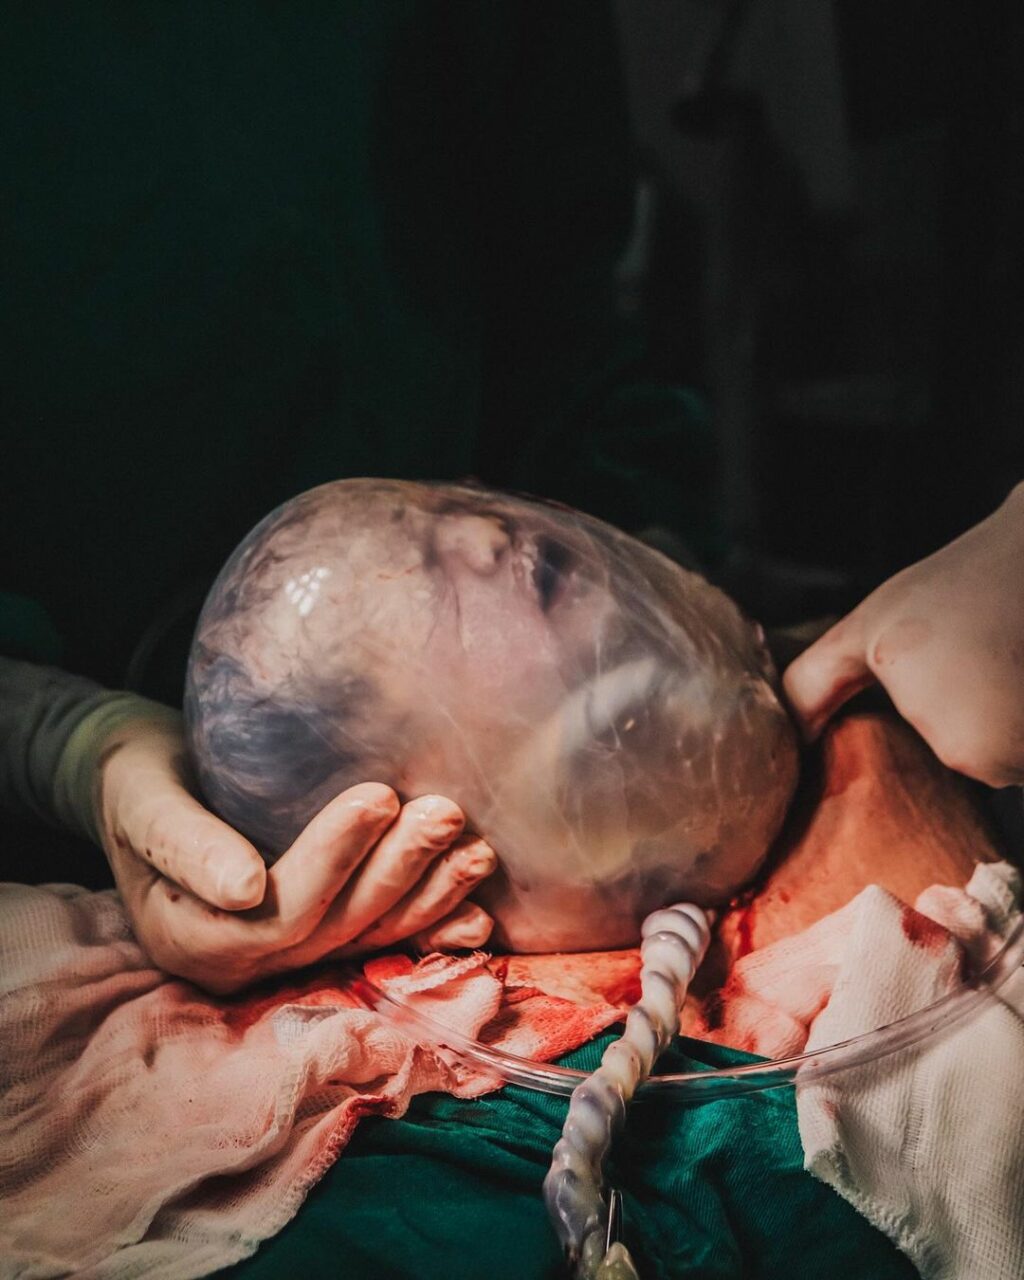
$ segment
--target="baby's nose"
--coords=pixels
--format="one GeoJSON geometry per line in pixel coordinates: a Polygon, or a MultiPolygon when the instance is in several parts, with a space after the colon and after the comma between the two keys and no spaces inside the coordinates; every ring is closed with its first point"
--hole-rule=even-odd
{"type": "Polygon", "coordinates": [[[510,545],[509,535],[499,520],[491,517],[468,515],[448,515],[439,521],[435,542],[437,552],[442,561],[457,560],[476,573],[485,576],[495,573],[503,553],[510,545]]]}

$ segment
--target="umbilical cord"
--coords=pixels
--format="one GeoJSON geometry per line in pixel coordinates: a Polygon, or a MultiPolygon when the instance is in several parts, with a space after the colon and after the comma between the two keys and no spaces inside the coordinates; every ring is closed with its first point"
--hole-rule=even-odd
{"type": "Polygon", "coordinates": [[[613,1138],[625,1121],[626,1107],[638,1087],[648,1078],[657,1058],[679,1029],[679,1013],[690,983],[707,950],[711,926],[705,910],[688,903],[661,909],[649,915],[642,926],[640,998],[627,1015],[624,1035],[606,1048],[599,1067],[573,1092],[562,1134],[554,1148],[551,1166],[544,1182],[545,1202],[576,1280],[632,1280],[638,1275],[624,1243],[609,1240],[607,1202],[603,1194],[603,1165],[613,1138]]]}

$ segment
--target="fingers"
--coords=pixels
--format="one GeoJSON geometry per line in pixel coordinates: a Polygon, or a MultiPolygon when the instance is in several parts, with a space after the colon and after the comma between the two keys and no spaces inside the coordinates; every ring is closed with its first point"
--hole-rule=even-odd
{"type": "Polygon", "coordinates": [[[400,805],[394,790],[380,783],[363,783],[348,789],[326,805],[302,832],[290,848],[269,871],[266,896],[260,909],[275,939],[285,943],[296,942],[316,926],[357,869],[398,816],[400,805]]]}
{"type": "MultiPolygon", "coordinates": [[[[460,836],[464,818],[456,805],[439,797],[423,797],[401,808],[393,790],[380,784],[361,784],[335,798],[311,823],[267,875],[266,891],[258,907],[238,915],[201,900],[197,892],[156,874],[154,868],[168,865],[159,832],[177,828],[179,845],[182,841],[180,797],[153,800],[150,816],[152,860],[128,859],[129,864],[147,873],[131,877],[130,894],[140,939],[158,964],[216,993],[227,993],[268,974],[312,963],[331,953],[358,954],[413,937],[422,949],[475,947],[485,942],[493,924],[485,910],[462,900],[496,867],[496,856],[480,838],[460,836]]],[[[198,840],[205,829],[212,851],[223,825],[185,793],[198,840]]]]}
{"type": "Polygon", "coordinates": [[[474,902],[463,902],[454,911],[431,927],[415,935],[411,940],[415,949],[422,953],[464,949],[473,949],[483,946],[491,934],[494,922],[484,909],[474,902]]]}
{"type": "Polygon", "coordinates": [[[150,870],[129,887],[141,941],[158,964],[216,993],[226,993],[272,973],[314,963],[361,934],[351,953],[360,953],[420,934],[421,947],[477,947],[488,937],[493,922],[482,909],[461,901],[497,865],[493,850],[477,837],[458,837],[464,818],[456,805],[437,797],[424,797],[401,808],[393,790],[380,784],[361,784],[335,798],[311,823],[268,874],[266,894],[257,909],[235,914],[212,906],[150,870]]]}
{"type": "Polygon", "coordinates": [[[464,824],[463,812],[452,802],[440,796],[423,796],[404,805],[398,818],[363,863],[358,874],[335,900],[323,919],[321,927],[340,945],[368,930],[418,884],[431,863],[449,848],[462,831],[464,824]]]}
{"type": "Polygon", "coordinates": [[[783,676],[783,685],[792,711],[805,738],[809,741],[816,737],[830,717],[847,701],[872,681],[873,675],[866,658],[862,624],[857,610],[833,627],[792,662],[783,676]]]}
{"type": "Polygon", "coordinates": [[[437,861],[424,879],[373,926],[350,944],[352,954],[378,949],[412,937],[426,930],[451,913],[474,888],[494,870],[498,860],[493,850],[478,836],[461,837],[446,855],[437,861]]]}
{"type": "Polygon", "coordinates": [[[220,995],[268,974],[314,962],[332,948],[321,941],[324,931],[317,926],[337,895],[394,821],[400,808],[396,794],[383,784],[370,783],[350,788],[325,806],[268,873],[266,893],[258,908],[241,914],[228,913],[200,902],[195,896],[162,880],[142,888],[132,916],[144,934],[140,939],[156,963],[220,995]]]}

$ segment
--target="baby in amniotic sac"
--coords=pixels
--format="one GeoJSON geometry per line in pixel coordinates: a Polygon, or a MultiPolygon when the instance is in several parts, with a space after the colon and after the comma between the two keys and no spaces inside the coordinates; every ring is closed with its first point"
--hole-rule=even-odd
{"type": "Polygon", "coordinates": [[[500,855],[499,871],[475,894],[496,919],[495,942],[514,951],[594,950],[636,944],[647,913],[676,900],[721,905],[754,876],[781,824],[798,776],[795,734],[776,693],[775,673],[761,634],[719,590],[635,539],[575,510],[469,487],[363,479],[334,482],[298,496],[268,516],[232,554],[209,595],[197,628],[185,694],[189,739],[202,790],[215,809],[273,859],[333,795],[360,781],[387,782],[404,799],[429,793],[449,796],[500,855]]]}

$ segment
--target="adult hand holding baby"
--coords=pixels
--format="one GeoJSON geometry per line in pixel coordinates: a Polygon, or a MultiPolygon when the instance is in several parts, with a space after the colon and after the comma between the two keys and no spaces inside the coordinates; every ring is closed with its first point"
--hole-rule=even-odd
{"type": "Polygon", "coordinates": [[[83,752],[81,738],[72,753],[81,762],[92,756],[90,789],[96,829],[139,940],[156,964],[211,991],[225,994],[266,976],[307,965],[333,954],[354,955],[410,940],[426,949],[479,946],[490,934],[491,917],[465,898],[495,866],[495,855],[482,839],[462,835],[463,815],[456,804],[437,796],[420,797],[402,806],[391,788],[372,782],[352,787],[324,806],[269,871],[252,844],[202,806],[190,791],[180,714],[155,703],[128,695],[101,707],[78,731],[94,745],[83,752]]]}
{"type": "Polygon", "coordinates": [[[791,664],[783,681],[792,708],[807,737],[815,737],[831,715],[853,695],[876,679],[886,690],[898,710],[914,726],[944,764],[995,787],[1024,783],[1024,485],[1018,485],[997,511],[944,548],[886,581],[791,664]]]}

